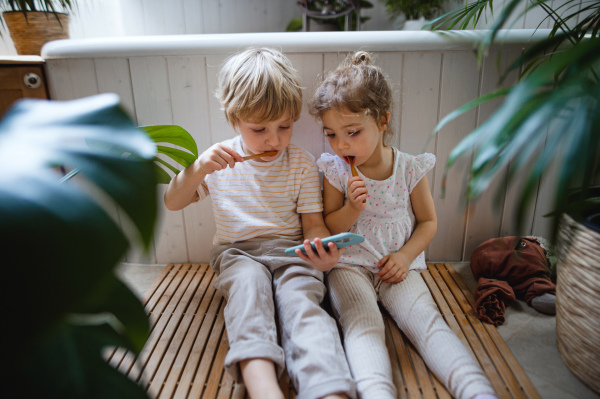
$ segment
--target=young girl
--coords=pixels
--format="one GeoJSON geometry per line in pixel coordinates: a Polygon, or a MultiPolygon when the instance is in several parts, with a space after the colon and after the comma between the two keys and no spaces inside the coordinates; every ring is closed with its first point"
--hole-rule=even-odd
{"type": "Polygon", "coordinates": [[[409,155],[385,144],[385,138],[392,134],[389,126],[391,102],[391,90],[380,68],[371,64],[371,56],[365,52],[358,52],[327,77],[316,91],[311,106],[311,113],[322,121],[324,134],[336,156],[324,153],[317,163],[324,174],[324,211],[326,224],[332,234],[350,231],[365,236],[365,242],[348,248],[327,276],[333,310],[342,327],[346,353],[361,398],[396,398],[396,390],[392,382],[391,367],[385,341],[383,320],[377,304],[379,300],[416,347],[429,367],[455,398],[496,398],[488,380],[464,346],[443,320],[420,274],[426,267],[423,251],[434,237],[437,226],[436,214],[426,174],[434,166],[435,158],[433,154],[409,155]],[[359,176],[352,177],[350,162],[355,162],[359,176]]]}

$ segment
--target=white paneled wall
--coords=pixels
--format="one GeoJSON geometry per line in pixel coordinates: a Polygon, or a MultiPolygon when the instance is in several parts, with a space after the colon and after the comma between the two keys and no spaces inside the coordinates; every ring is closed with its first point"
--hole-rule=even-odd
{"type": "MultiPolygon", "coordinates": [[[[160,35],[267,32],[284,32],[291,19],[302,16],[295,0],[105,0],[77,0],[77,9],[72,16],[70,24],[70,36],[74,39],[85,38],[160,35]]],[[[362,30],[367,31],[393,30],[399,27],[398,21],[390,21],[384,7],[379,0],[370,0],[374,7],[370,9],[363,9],[360,14],[371,19],[362,25],[362,30]]],[[[509,27],[519,29],[550,28],[550,21],[541,9],[537,8],[524,13],[525,2],[521,2],[520,11],[509,27]]],[[[0,25],[0,55],[17,54],[9,36],[0,25]]],[[[491,25],[492,16],[488,8],[488,15],[480,20],[477,29],[485,29],[491,25]]],[[[447,12],[465,3],[461,0],[448,0],[444,7],[447,12]]],[[[502,11],[506,0],[498,0],[494,2],[495,15],[502,11]]],[[[546,3],[556,8],[568,0],[550,0],[546,3]]]]}
{"type": "MultiPolygon", "coordinates": [[[[517,234],[513,221],[517,200],[514,187],[501,189],[499,208],[492,207],[493,192],[486,193],[478,202],[468,203],[464,195],[469,159],[464,159],[449,171],[445,199],[441,195],[441,186],[449,151],[469,132],[491,114],[498,103],[490,103],[475,109],[447,125],[439,134],[429,141],[430,133],[441,118],[465,103],[496,88],[498,79],[497,48],[479,67],[471,49],[477,36],[475,32],[462,32],[451,38],[431,32],[364,32],[308,34],[297,33],[273,34],[175,36],[167,39],[143,41],[135,37],[124,41],[79,41],[58,43],[46,49],[48,78],[52,99],[66,100],[104,92],[114,92],[120,95],[123,104],[139,125],[176,124],[190,131],[202,152],[214,143],[233,137],[235,133],[227,124],[214,94],[217,73],[226,56],[249,45],[276,45],[286,53],[300,73],[303,82],[305,104],[323,74],[337,65],[347,53],[359,48],[374,52],[377,62],[387,74],[394,90],[392,126],[396,134],[393,144],[403,151],[416,154],[426,151],[436,154],[438,163],[429,176],[439,221],[438,233],[426,253],[429,260],[469,260],[473,249],[488,238],[517,234]]],[[[134,263],[207,262],[215,229],[210,199],[176,212],[166,211],[161,200],[160,223],[150,257],[137,251],[130,253],[127,260],[134,263]]],[[[307,113],[306,106],[294,130],[293,142],[307,149],[316,157],[331,151],[316,121],[307,113]]],[[[524,233],[544,236],[548,230],[547,222],[542,218],[553,188],[548,183],[539,187],[536,207],[527,216],[524,233]]],[[[533,40],[545,36],[545,32],[514,31],[508,33],[501,54],[502,65],[506,66],[533,40]]],[[[517,77],[510,76],[509,83],[517,77]]],[[[165,193],[162,186],[159,195],[165,193]]]]}

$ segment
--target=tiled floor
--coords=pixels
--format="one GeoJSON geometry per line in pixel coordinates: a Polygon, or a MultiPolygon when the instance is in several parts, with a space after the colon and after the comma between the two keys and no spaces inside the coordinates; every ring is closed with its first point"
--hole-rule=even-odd
{"type": "MultiPolygon", "coordinates": [[[[542,398],[547,399],[591,399],[600,397],[576,378],[565,365],[557,350],[556,343],[555,318],[538,313],[523,302],[517,301],[507,309],[505,322],[498,330],[526,372],[542,398]]],[[[137,294],[142,295],[160,273],[164,266],[133,265],[125,264],[118,270],[123,279],[137,294]]],[[[452,263],[470,289],[474,290],[476,283],[471,273],[468,263],[452,263]]]]}

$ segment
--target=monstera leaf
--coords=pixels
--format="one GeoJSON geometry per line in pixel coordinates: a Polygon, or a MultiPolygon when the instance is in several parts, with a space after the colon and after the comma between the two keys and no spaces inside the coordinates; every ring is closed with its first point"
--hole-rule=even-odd
{"type": "Polygon", "coordinates": [[[171,171],[176,175],[181,171],[165,160],[169,159],[174,163],[178,164],[185,168],[194,162],[198,156],[197,144],[193,138],[186,130],[179,126],[173,125],[158,125],[154,126],[143,126],[141,127],[157,145],[157,154],[154,158],[154,165],[158,184],[167,184],[171,181],[171,177],[167,170],[171,171]]]}
{"type": "Polygon", "coordinates": [[[5,272],[0,292],[4,318],[2,360],[7,369],[1,376],[2,392],[13,398],[23,397],[90,398],[147,397],[143,390],[107,364],[101,353],[107,345],[124,347],[138,353],[149,335],[149,322],[142,305],[136,297],[116,276],[114,269],[129,247],[130,240],[136,237],[148,248],[151,242],[157,214],[156,181],[152,159],[157,151],[155,145],[143,131],[135,126],[120,106],[117,95],[105,94],[67,102],[22,100],[7,112],[0,124],[0,257],[5,272]],[[138,235],[124,234],[116,221],[117,217],[128,220],[138,235]],[[59,170],[78,171],[74,179],[65,178],[59,170]]]}

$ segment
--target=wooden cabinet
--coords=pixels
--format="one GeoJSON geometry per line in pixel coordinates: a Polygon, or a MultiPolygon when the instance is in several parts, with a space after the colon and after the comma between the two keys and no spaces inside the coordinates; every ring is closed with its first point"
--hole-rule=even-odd
{"type": "Polygon", "coordinates": [[[44,62],[41,57],[29,56],[16,56],[12,57],[0,57],[0,118],[14,101],[23,98],[34,98],[49,99],[48,92],[44,70],[44,62]]]}

